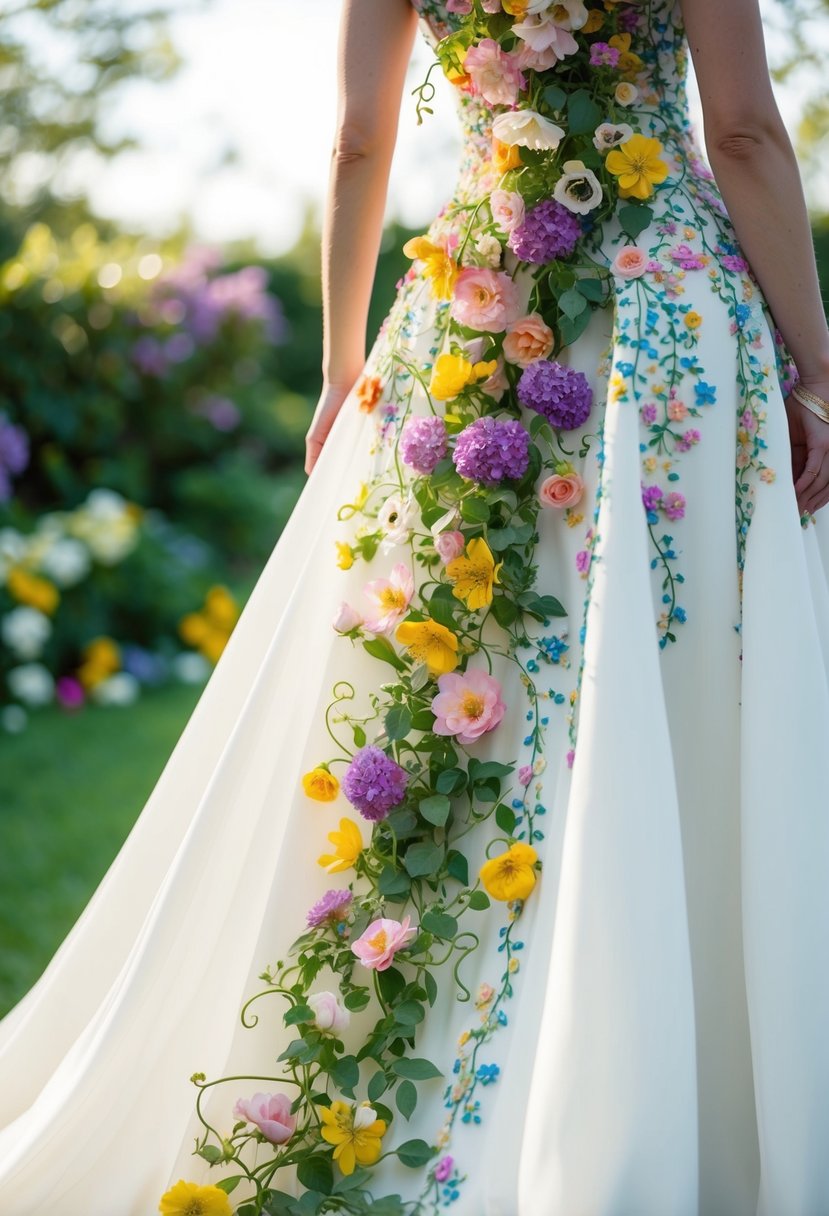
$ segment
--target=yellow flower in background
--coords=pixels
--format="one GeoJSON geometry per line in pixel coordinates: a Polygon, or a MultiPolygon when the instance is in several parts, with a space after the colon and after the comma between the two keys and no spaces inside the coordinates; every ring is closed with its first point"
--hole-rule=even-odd
{"type": "Polygon", "coordinates": [[[534,868],[538,855],[533,847],[523,843],[515,843],[502,854],[485,862],[479,871],[479,875],[487,893],[495,899],[502,901],[518,899],[526,899],[536,884],[536,873],[534,868]]]}
{"type": "Polygon", "coordinates": [[[354,561],[353,552],[350,546],[344,542],[336,542],[337,558],[337,566],[343,570],[349,570],[353,565],[354,561]]]}
{"type": "Polygon", "coordinates": [[[356,1164],[371,1165],[377,1162],[381,1152],[381,1142],[387,1126],[385,1121],[377,1118],[374,1110],[368,1102],[364,1101],[354,1106],[338,1100],[332,1102],[330,1106],[317,1105],[316,1109],[322,1121],[321,1135],[326,1142],[335,1146],[333,1156],[344,1175],[352,1175],[356,1164]]]}
{"type": "Polygon", "coordinates": [[[162,1196],[158,1209],[162,1216],[232,1216],[232,1207],[227,1193],[219,1187],[210,1185],[206,1186],[180,1180],[162,1196]]]}
{"type": "Polygon", "coordinates": [[[418,236],[409,239],[403,246],[403,252],[407,257],[423,260],[423,273],[431,282],[432,295],[439,299],[451,300],[454,288],[460,269],[457,263],[443,247],[434,243],[424,236],[418,236]]]}
{"type": "Polygon", "coordinates": [[[454,671],[458,664],[458,637],[446,627],[435,621],[428,619],[422,622],[405,621],[398,626],[395,636],[398,641],[405,646],[414,660],[426,664],[429,674],[434,677],[454,671]]]}
{"type": "Polygon", "coordinates": [[[491,157],[494,171],[500,175],[511,169],[519,167],[522,163],[518,144],[509,145],[493,137],[491,157]]]}
{"type": "Polygon", "coordinates": [[[624,79],[630,79],[643,69],[643,62],[641,58],[630,50],[631,42],[631,33],[615,34],[610,38],[608,44],[620,52],[618,67],[620,73],[624,79]]]}
{"type": "Polygon", "coordinates": [[[446,566],[446,574],[454,583],[453,594],[464,602],[469,609],[474,611],[487,606],[492,602],[494,584],[499,582],[498,574],[503,563],[495,563],[493,555],[484,538],[472,538],[467,544],[465,554],[450,560],[446,566]]]}
{"type": "Polygon", "coordinates": [[[201,610],[187,614],[179,620],[178,631],[183,641],[197,650],[211,663],[217,663],[226,646],[240,613],[239,607],[236,600],[225,586],[217,584],[210,587],[207,593],[201,610]]]}
{"type": "Polygon", "coordinates": [[[120,669],[121,663],[121,652],[116,642],[103,634],[89,642],[82,650],[82,661],[77,672],[78,678],[85,688],[92,688],[120,669]]]}
{"type": "Polygon", "coordinates": [[[6,586],[11,596],[19,602],[38,609],[46,615],[53,615],[60,601],[60,593],[53,583],[20,567],[12,567],[7,574],[6,586]]]}
{"type": "Polygon", "coordinates": [[[670,168],[660,157],[663,147],[659,140],[639,134],[634,134],[617,148],[613,149],[608,153],[605,163],[609,172],[618,178],[621,198],[633,197],[643,200],[651,196],[655,186],[667,178],[670,168]]]}
{"type": "Polygon", "coordinates": [[[320,765],[303,775],[302,780],[303,789],[308,797],[321,802],[330,802],[336,799],[339,789],[339,781],[330,771],[320,765]]]}
{"type": "Polygon", "coordinates": [[[359,827],[356,822],[348,817],[342,817],[339,822],[339,831],[335,830],[329,833],[327,838],[335,848],[334,853],[320,855],[317,860],[319,865],[326,869],[327,873],[336,873],[344,871],[354,866],[363,848],[363,842],[359,827]]]}
{"type": "Polygon", "coordinates": [[[698,329],[702,322],[702,317],[697,311],[689,311],[685,316],[685,324],[688,329],[693,330],[698,329]]]}
{"type": "Polygon", "coordinates": [[[209,589],[206,596],[204,610],[208,620],[220,628],[230,631],[238,620],[239,612],[237,603],[226,587],[217,584],[209,589]]]}
{"type": "Polygon", "coordinates": [[[474,378],[473,364],[462,355],[445,353],[438,356],[433,367],[429,388],[431,395],[440,401],[447,401],[457,396],[474,378]]]}
{"type": "Polygon", "coordinates": [[[604,16],[597,10],[589,11],[587,20],[581,28],[581,33],[584,34],[597,32],[601,28],[604,23],[604,16]]]}

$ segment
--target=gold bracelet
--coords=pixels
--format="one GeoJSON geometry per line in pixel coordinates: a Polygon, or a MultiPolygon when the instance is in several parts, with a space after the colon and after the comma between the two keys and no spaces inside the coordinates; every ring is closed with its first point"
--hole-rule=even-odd
{"type": "Polygon", "coordinates": [[[829,401],[825,400],[798,382],[794,386],[791,391],[791,395],[801,404],[825,422],[829,424],[829,401]]]}

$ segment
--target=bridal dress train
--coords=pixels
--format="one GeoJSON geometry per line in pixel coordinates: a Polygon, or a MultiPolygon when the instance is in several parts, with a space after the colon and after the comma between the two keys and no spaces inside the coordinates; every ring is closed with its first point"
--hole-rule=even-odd
{"type": "MultiPolygon", "coordinates": [[[[673,0],[650,0],[627,25],[640,96],[630,109],[645,135],[659,139],[668,172],[654,187],[648,225],[632,238],[611,215],[592,251],[593,265],[612,270],[608,299],[560,354],[560,367],[586,376],[590,413],[556,432],[568,442],[539,474],[549,492],[529,523],[506,519],[527,447],[503,447],[501,476],[480,474],[460,513],[417,515],[407,488],[433,441],[448,485],[444,426],[467,407],[426,382],[447,347],[448,293],[437,293],[428,250],[454,251],[463,266],[486,267],[492,239],[461,256],[458,223],[494,187],[492,106],[470,89],[457,91],[464,152],[453,194],[427,231],[300,500],[142,814],[94,896],[37,984],[0,1024],[0,1206],[3,1216],[149,1216],[178,1179],[211,1186],[229,1172],[192,1151],[202,1132],[191,1075],[238,1078],[203,1091],[202,1114],[222,1139],[244,1124],[233,1102],[280,1089],[280,1056],[299,1035],[279,994],[240,1010],[288,960],[295,939],[354,942],[368,917],[305,919],[334,890],[365,890],[347,850],[394,838],[406,866],[387,864],[375,913],[401,934],[395,967],[375,968],[340,1043],[355,1055],[382,1010],[414,976],[404,911],[436,957],[450,948],[457,918],[459,955],[431,972],[396,1013],[412,1067],[392,1056],[395,1088],[370,1083],[372,1058],[335,1069],[343,1098],[394,1114],[369,1128],[356,1158],[363,1170],[382,1131],[382,1159],[370,1168],[372,1196],[399,1195],[409,1206],[364,1209],[464,1216],[829,1216],[829,818],[825,793],[829,708],[829,543],[824,518],[798,517],[784,404],[787,357],[688,123],[684,84],[688,49],[673,0]],[[399,804],[424,738],[458,757],[415,814],[399,804]],[[516,619],[504,591],[528,574],[514,557],[536,529],[534,591],[524,592],[526,634],[514,654],[496,640],[516,619]],[[519,881],[510,898],[476,876],[509,846],[519,881]],[[411,678],[411,696],[433,709],[375,711],[385,683],[411,678]],[[431,579],[433,623],[424,641],[421,612],[400,625],[414,588],[431,579]],[[445,680],[470,648],[477,686],[445,680]],[[473,642],[477,607],[490,600],[502,609],[473,642]],[[430,911],[400,898],[416,874],[430,911]],[[436,857],[451,860],[439,883],[423,880],[436,857]],[[452,697],[471,734],[451,726],[452,697]],[[414,1141],[407,1164],[393,1150],[414,1141]]],[[[493,394],[504,364],[487,363],[487,326],[467,327],[469,361],[440,367],[482,377],[493,394]]],[[[433,47],[463,19],[436,0],[418,0],[420,29],[433,47]]],[[[506,414],[544,441],[530,368],[522,404],[506,414]]],[[[512,316],[533,312],[530,276],[516,273],[512,316]]],[[[273,1187],[298,1198],[309,1188],[286,1168],[273,1187]]]]}

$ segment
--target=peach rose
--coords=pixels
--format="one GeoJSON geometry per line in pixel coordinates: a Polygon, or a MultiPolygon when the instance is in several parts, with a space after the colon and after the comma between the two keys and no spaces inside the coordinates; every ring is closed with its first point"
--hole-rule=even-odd
{"type": "Polygon", "coordinates": [[[618,277],[625,279],[631,279],[641,276],[647,268],[648,258],[644,251],[634,246],[624,246],[618,251],[611,268],[613,273],[618,277]]]}
{"type": "Polygon", "coordinates": [[[539,489],[539,499],[542,506],[564,508],[576,505],[582,498],[585,488],[584,480],[577,474],[573,473],[563,476],[558,474],[552,475],[543,482],[539,489]]]}
{"type": "Polygon", "coordinates": [[[676,400],[671,400],[668,406],[668,416],[673,421],[683,421],[688,414],[688,410],[685,404],[676,400]]]}
{"type": "Polygon", "coordinates": [[[554,333],[538,313],[531,313],[509,324],[503,344],[503,353],[506,360],[523,368],[536,360],[545,358],[551,353],[554,343],[554,333]]]}

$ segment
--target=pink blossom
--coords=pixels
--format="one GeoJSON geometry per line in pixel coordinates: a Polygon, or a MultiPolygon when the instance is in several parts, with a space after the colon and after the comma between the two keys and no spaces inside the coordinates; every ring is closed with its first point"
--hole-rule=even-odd
{"type": "Polygon", "coordinates": [[[451,673],[440,676],[438,680],[439,693],[432,699],[431,708],[436,717],[433,729],[435,734],[455,736],[462,745],[474,743],[480,736],[496,727],[502,719],[507,708],[501,698],[501,686],[495,678],[480,670],[471,669],[463,673],[451,673]]]}
{"type": "Polygon", "coordinates": [[[446,11],[461,15],[469,15],[472,11],[472,0],[446,0],[446,11]]]}
{"type": "Polygon", "coordinates": [[[518,778],[519,784],[526,787],[531,783],[533,776],[533,766],[528,764],[520,767],[518,771],[518,778]]]}
{"type": "Polygon", "coordinates": [[[362,619],[359,613],[349,604],[345,601],[342,601],[339,606],[332,622],[333,627],[338,633],[345,634],[358,627],[362,624],[362,619]]]}
{"type": "Polygon", "coordinates": [[[677,446],[678,450],[685,452],[689,450],[693,446],[701,440],[701,432],[695,428],[690,428],[684,432],[682,436],[677,442],[677,446]]]}
{"type": "Polygon", "coordinates": [[[686,500],[683,494],[673,491],[663,496],[662,502],[662,506],[668,519],[675,521],[683,518],[685,514],[686,500]]]}
{"type": "Polygon", "coordinates": [[[485,381],[480,382],[481,391],[488,396],[493,398],[496,403],[499,401],[508,387],[508,382],[504,368],[504,359],[499,355],[496,360],[497,364],[496,368],[485,381]]]}
{"type": "Polygon", "coordinates": [[[392,964],[396,951],[405,947],[411,937],[417,934],[417,927],[410,927],[410,916],[406,915],[402,922],[388,918],[378,918],[369,925],[360,937],[351,944],[351,950],[365,966],[378,971],[385,970],[392,964]]]}
{"type": "Polygon", "coordinates": [[[499,229],[508,234],[523,221],[526,209],[523,197],[518,192],[498,188],[491,192],[489,202],[493,220],[499,229]]]}
{"type": "Polygon", "coordinates": [[[627,245],[618,250],[611,267],[612,272],[619,278],[628,279],[639,277],[648,269],[648,258],[644,251],[635,246],[627,245]]]}
{"type": "Polygon", "coordinates": [[[705,259],[700,255],[693,252],[687,244],[683,244],[676,247],[671,253],[672,260],[678,263],[685,270],[699,269],[705,267],[705,259]]]}
{"type": "Polygon", "coordinates": [[[320,1030],[329,1031],[338,1036],[350,1023],[350,1014],[347,1008],[343,1006],[336,994],[325,990],[308,995],[307,1003],[315,1013],[314,1023],[320,1030]]]}
{"type": "Polygon", "coordinates": [[[576,569],[585,577],[589,571],[591,562],[591,556],[588,550],[581,550],[576,555],[576,569]]]}
{"type": "Polygon", "coordinates": [[[506,360],[523,368],[527,367],[532,361],[549,357],[554,345],[554,334],[539,313],[531,313],[516,320],[508,325],[503,345],[503,353],[506,360]]]}
{"type": "Polygon", "coordinates": [[[453,1159],[451,1155],[444,1155],[437,1164],[435,1168],[434,1174],[436,1182],[444,1182],[451,1174],[453,1163],[453,1159]]]}
{"type": "Polygon", "coordinates": [[[573,35],[558,24],[553,13],[547,12],[528,16],[523,20],[513,24],[512,31],[535,52],[553,51],[557,60],[573,54],[578,50],[578,45],[573,35]]]}
{"type": "Polygon", "coordinates": [[[516,320],[519,314],[519,299],[516,285],[508,273],[487,268],[468,267],[461,270],[456,281],[454,298],[450,307],[450,312],[456,321],[475,330],[493,333],[502,332],[510,322],[516,320]]]}
{"type": "Polygon", "coordinates": [[[575,753],[573,749],[569,749],[566,755],[566,761],[569,769],[572,769],[575,757],[575,753]]]}
{"type": "Polygon", "coordinates": [[[462,532],[455,530],[439,533],[434,542],[436,551],[445,564],[464,553],[465,546],[465,540],[462,532]]]}
{"type": "Polygon", "coordinates": [[[683,421],[688,413],[688,407],[683,403],[676,400],[671,400],[668,405],[667,410],[669,418],[673,421],[683,421]]]}
{"type": "Polygon", "coordinates": [[[642,420],[645,424],[650,425],[654,423],[656,419],[657,411],[656,406],[651,403],[642,406],[640,412],[642,420]]]}
{"type": "Polygon", "coordinates": [[[290,1113],[291,1099],[283,1094],[256,1093],[249,1099],[238,1098],[232,1112],[239,1118],[254,1124],[271,1143],[283,1144],[295,1133],[296,1117],[290,1113]]]}
{"type": "Polygon", "coordinates": [[[82,705],[85,699],[85,694],[83,686],[74,676],[62,676],[56,681],[55,688],[56,699],[61,706],[68,709],[76,708],[82,705]]]}
{"type": "Polygon", "coordinates": [[[526,80],[514,56],[503,50],[498,42],[490,38],[484,38],[476,45],[470,46],[463,61],[464,70],[471,76],[473,91],[481,96],[491,105],[512,105],[516,102],[519,89],[526,87],[526,80]]]}
{"type": "Polygon", "coordinates": [[[522,43],[515,53],[516,60],[521,68],[537,71],[544,71],[554,67],[559,60],[559,56],[553,46],[543,50],[536,50],[526,43],[522,43]]]}
{"type": "Polygon", "coordinates": [[[414,581],[410,569],[402,562],[394,566],[388,579],[373,580],[365,585],[364,590],[365,595],[375,606],[378,611],[377,615],[365,621],[365,628],[370,632],[377,634],[388,634],[399,622],[405,614],[414,592],[414,581]]]}
{"type": "Polygon", "coordinates": [[[721,265],[726,269],[735,273],[746,272],[749,268],[748,264],[743,256],[726,254],[720,257],[721,265]]]}
{"type": "Polygon", "coordinates": [[[565,476],[557,474],[551,475],[541,485],[538,492],[539,499],[542,505],[548,507],[564,508],[576,505],[582,498],[585,488],[585,482],[576,472],[565,476]]]}

